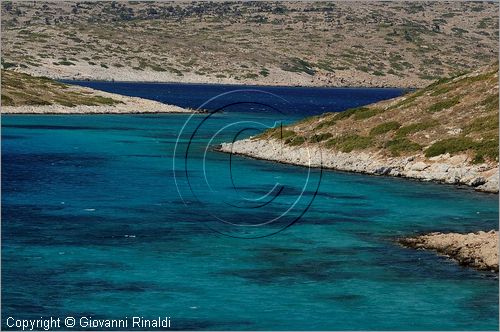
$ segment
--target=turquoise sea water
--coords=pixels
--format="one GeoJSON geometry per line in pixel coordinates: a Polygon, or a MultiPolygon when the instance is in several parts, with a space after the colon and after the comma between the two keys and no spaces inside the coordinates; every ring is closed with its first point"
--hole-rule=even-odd
{"type": "MultiPolygon", "coordinates": [[[[394,241],[400,236],[431,231],[471,231],[498,228],[498,196],[479,193],[451,186],[405,180],[308,169],[227,155],[205,149],[211,139],[213,144],[233,139],[234,133],[255,125],[257,121],[269,126],[282,119],[284,114],[251,112],[241,109],[210,115],[195,115],[186,126],[176,148],[177,137],[190,115],[6,116],[2,117],[2,327],[7,317],[36,318],[42,316],[110,318],[170,316],[173,329],[259,330],[266,329],[295,330],[308,329],[379,330],[498,330],[498,279],[494,274],[472,270],[429,252],[401,248],[394,241]]],[[[300,111],[287,119],[304,117],[300,111]]],[[[242,131],[241,136],[248,136],[251,131],[242,131]]]]}

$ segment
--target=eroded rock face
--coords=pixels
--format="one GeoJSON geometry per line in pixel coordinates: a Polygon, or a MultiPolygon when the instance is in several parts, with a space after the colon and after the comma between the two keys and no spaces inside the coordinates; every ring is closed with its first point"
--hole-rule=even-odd
{"type": "Polygon", "coordinates": [[[423,160],[421,156],[387,158],[377,153],[360,151],[356,151],[348,153],[323,149],[315,145],[306,146],[289,146],[277,140],[271,139],[266,140],[249,138],[232,143],[223,143],[220,147],[220,151],[238,154],[256,158],[303,166],[319,167],[354,172],[378,175],[384,175],[404,177],[426,181],[433,181],[450,184],[467,185],[480,191],[498,193],[499,187],[499,180],[498,165],[494,167],[490,165],[471,165],[466,162],[466,157],[460,155],[449,158],[436,158],[423,160]]]}
{"type": "Polygon", "coordinates": [[[498,257],[499,243],[498,231],[492,230],[488,232],[481,231],[476,233],[461,234],[457,233],[432,233],[425,235],[401,239],[397,242],[405,246],[418,249],[429,249],[448,256],[456,260],[462,265],[470,266],[480,270],[487,270],[494,271],[498,273],[499,269],[499,261],[498,257]]]}
{"type": "Polygon", "coordinates": [[[499,172],[497,168],[496,171],[488,178],[487,179],[486,183],[478,187],[477,186],[477,190],[487,192],[494,192],[498,193],[499,183],[499,172]]]}

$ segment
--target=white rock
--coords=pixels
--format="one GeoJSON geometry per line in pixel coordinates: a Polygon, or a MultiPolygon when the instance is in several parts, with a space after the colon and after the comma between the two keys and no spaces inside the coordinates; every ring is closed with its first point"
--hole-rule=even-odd
{"type": "Polygon", "coordinates": [[[415,157],[403,157],[385,158],[377,153],[359,152],[344,153],[329,150],[312,145],[306,146],[291,147],[275,140],[254,140],[246,139],[237,141],[233,144],[220,144],[220,150],[225,152],[241,154],[256,158],[269,160],[305,166],[317,166],[321,165],[325,168],[373,174],[382,174],[419,179],[425,181],[436,181],[454,184],[463,184],[471,186],[477,186],[476,189],[491,192],[498,192],[499,180],[498,165],[470,165],[466,155],[456,156],[443,155],[429,163],[420,160],[416,161],[415,157]],[[446,159],[446,163],[441,162],[446,159]]]}
{"type": "Polygon", "coordinates": [[[412,164],[410,169],[413,171],[422,171],[429,167],[429,165],[421,161],[412,164]]]}

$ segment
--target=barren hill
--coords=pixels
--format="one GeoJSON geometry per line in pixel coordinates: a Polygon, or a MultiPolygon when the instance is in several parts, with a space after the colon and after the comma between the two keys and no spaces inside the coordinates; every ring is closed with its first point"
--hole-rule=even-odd
{"type": "Polygon", "coordinates": [[[437,78],[475,69],[498,58],[498,2],[298,2],[221,2],[107,2],[11,2],[3,1],[2,6],[2,66],[34,74],[56,78],[155,81],[206,82],[298,85],[423,87],[437,78]]]}

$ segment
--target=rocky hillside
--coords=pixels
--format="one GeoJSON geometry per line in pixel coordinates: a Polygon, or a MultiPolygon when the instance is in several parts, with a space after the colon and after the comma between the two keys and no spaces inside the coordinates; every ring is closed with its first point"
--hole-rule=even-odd
{"type": "Polygon", "coordinates": [[[326,149],[331,149],[347,152],[358,150],[377,151],[388,157],[412,155],[417,154],[430,158],[447,153],[451,155],[466,153],[471,163],[498,162],[499,99],[498,80],[498,66],[492,66],[473,73],[440,80],[425,88],[399,98],[337,113],[329,113],[307,119],[287,127],[282,131],[278,128],[265,133],[262,137],[278,137],[282,134],[285,144],[296,146],[306,143],[322,145],[326,149]]]}
{"type": "Polygon", "coordinates": [[[2,1],[2,64],[5,69],[15,67],[25,72],[55,78],[156,81],[214,82],[295,85],[424,87],[437,78],[475,69],[498,59],[498,2],[415,2],[347,2],[270,2],[266,1],[230,2],[218,1],[204,2],[132,2],[104,1],[90,2],[58,1],[50,2],[2,1]]]}
{"type": "Polygon", "coordinates": [[[78,105],[98,106],[99,105],[112,105],[120,103],[120,101],[94,93],[90,90],[80,88],[61,83],[45,77],[36,77],[22,73],[6,70],[1,70],[1,102],[2,106],[19,106],[30,105],[35,106],[56,104],[70,107],[78,105]]]}
{"type": "Polygon", "coordinates": [[[467,74],[439,80],[427,87],[401,97],[338,113],[329,113],[309,118],[282,128],[273,128],[256,137],[231,144],[223,145],[222,150],[260,158],[304,165],[316,165],[320,163],[325,167],[358,172],[399,176],[469,185],[488,191],[498,191],[499,107],[498,64],[467,74]]]}
{"type": "Polygon", "coordinates": [[[1,98],[2,114],[8,113],[15,114],[78,114],[101,113],[170,113],[191,112],[190,110],[145,99],[120,95],[78,86],[61,83],[46,77],[37,77],[26,74],[8,70],[1,70],[1,98]]]}

